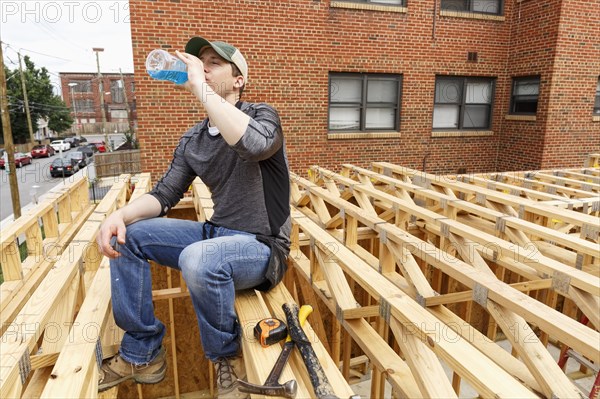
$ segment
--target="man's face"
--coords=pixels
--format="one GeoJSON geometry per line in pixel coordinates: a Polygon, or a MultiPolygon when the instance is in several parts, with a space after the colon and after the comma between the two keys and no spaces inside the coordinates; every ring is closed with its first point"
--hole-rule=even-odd
{"type": "Polygon", "coordinates": [[[207,46],[200,50],[199,59],[203,62],[206,82],[216,93],[225,98],[229,95],[238,93],[240,85],[243,80],[242,76],[234,77],[231,63],[224,59],[210,46],[207,46]]]}

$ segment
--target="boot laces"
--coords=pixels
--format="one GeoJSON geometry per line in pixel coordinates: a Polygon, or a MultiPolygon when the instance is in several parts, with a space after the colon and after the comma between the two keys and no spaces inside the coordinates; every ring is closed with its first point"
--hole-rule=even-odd
{"type": "Polygon", "coordinates": [[[217,372],[219,383],[222,387],[227,387],[233,384],[237,380],[237,376],[233,366],[227,358],[220,358],[216,360],[217,364],[217,372]]]}

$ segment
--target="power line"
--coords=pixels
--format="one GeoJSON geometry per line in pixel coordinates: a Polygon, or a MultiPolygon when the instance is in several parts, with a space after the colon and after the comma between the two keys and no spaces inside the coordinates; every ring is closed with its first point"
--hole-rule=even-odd
{"type": "Polygon", "coordinates": [[[44,27],[44,26],[60,39],[61,39],[67,43],[71,44],[71,45],[84,51],[90,51],[86,49],[71,41],[67,38],[65,38],[62,34],[57,31],[50,25],[45,21],[42,19],[41,21],[42,25],[40,26],[44,27]]]}
{"type": "Polygon", "coordinates": [[[18,65],[18,63],[13,60],[7,55],[5,55],[5,56],[8,60],[10,64],[14,65],[18,65]]]}
{"type": "MultiPolygon", "coordinates": [[[[64,110],[65,109],[69,110],[70,108],[65,105],[63,106],[51,104],[44,103],[32,102],[30,100],[29,104],[33,107],[48,109],[64,110]]],[[[12,101],[16,103],[17,102],[22,104],[18,106],[21,106],[24,104],[24,100],[14,96],[6,96],[12,101]]]]}
{"type": "Polygon", "coordinates": [[[14,51],[18,53],[21,49],[22,50],[32,53],[48,57],[53,58],[64,61],[69,62],[75,62],[75,61],[68,59],[66,59],[59,57],[42,53],[32,50],[24,48],[20,48],[18,52],[14,47],[13,47],[7,43],[5,42],[3,42],[7,44],[7,47],[14,51]]]}

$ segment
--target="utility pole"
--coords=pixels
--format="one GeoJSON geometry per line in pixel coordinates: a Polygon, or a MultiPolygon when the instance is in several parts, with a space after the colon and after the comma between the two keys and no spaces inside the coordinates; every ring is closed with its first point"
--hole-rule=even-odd
{"type": "Polygon", "coordinates": [[[110,145],[106,128],[106,118],[104,104],[104,98],[103,79],[102,75],[100,71],[99,56],[99,52],[103,52],[105,50],[102,48],[94,48],[92,49],[95,53],[96,51],[97,66],[99,85],[100,99],[102,119],[102,129],[105,139],[105,144],[108,148],[110,145]]]}
{"type": "Polygon", "coordinates": [[[17,176],[16,175],[16,168],[14,158],[14,147],[10,122],[10,117],[8,109],[8,101],[3,57],[2,44],[0,40],[0,117],[2,124],[4,142],[5,150],[7,154],[5,166],[9,176],[9,181],[14,218],[15,220],[21,216],[21,210],[17,176]]]}
{"type": "Polygon", "coordinates": [[[27,119],[30,138],[31,145],[29,149],[31,149],[35,145],[33,129],[28,99],[26,84],[25,79],[25,75],[22,66],[22,60],[21,53],[17,52],[19,60],[19,66],[20,74],[21,78],[22,88],[24,99],[26,114],[27,119]]]}
{"type": "Polygon", "coordinates": [[[133,136],[133,138],[135,134],[134,125],[132,118],[131,111],[128,100],[127,94],[127,90],[121,69],[119,67],[119,71],[121,79],[121,83],[123,87],[124,98],[126,106],[127,115],[130,132],[133,136]]]}

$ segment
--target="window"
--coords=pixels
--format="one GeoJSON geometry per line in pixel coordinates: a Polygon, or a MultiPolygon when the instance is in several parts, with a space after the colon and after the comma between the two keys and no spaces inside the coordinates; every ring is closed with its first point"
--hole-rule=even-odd
{"type": "Polygon", "coordinates": [[[77,93],[88,93],[92,91],[91,88],[91,80],[72,80],[68,83],[74,83],[76,84],[72,86],[74,92],[77,93]]]}
{"type": "Polygon", "coordinates": [[[600,77],[599,77],[596,89],[595,101],[594,106],[594,111],[593,111],[595,115],[600,115],[600,77]]]}
{"type": "Polygon", "coordinates": [[[494,88],[494,78],[448,77],[437,76],[436,80],[433,119],[433,128],[446,130],[459,129],[490,129],[491,125],[492,103],[494,88]]]}
{"type": "Polygon", "coordinates": [[[461,12],[471,12],[498,15],[502,15],[502,0],[441,0],[441,6],[442,10],[461,12]]]}
{"type": "Polygon", "coordinates": [[[79,100],[75,100],[75,112],[78,113],[95,113],[93,101],[92,99],[77,99],[79,100]]]}
{"type": "Polygon", "coordinates": [[[111,117],[111,119],[127,119],[127,111],[125,110],[112,110],[110,111],[111,117]]]}
{"type": "Polygon", "coordinates": [[[121,80],[111,80],[110,83],[110,87],[112,102],[115,103],[123,103],[124,101],[123,85],[121,80]]]}
{"type": "Polygon", "coordinates": [[[401,89],[401,75],[331,73],[329,87],[329,131],[356,131],[399,130],[399,117],[401,89]]]}
{"type": "Polygon", "coordinates": [[[537,110],[539,92],[540,78],[538,77],[526,77],[522,78],[514,78],[513,82],[511,99],[510,114],[535,115],[537,110]]]}
{"type": "Polygon", "coordinates": [[[343,0],[345,1],[363,3],[382,4],[387,5],[391,5],[404,6],[405,2],[405,0],[343,0]]]}

